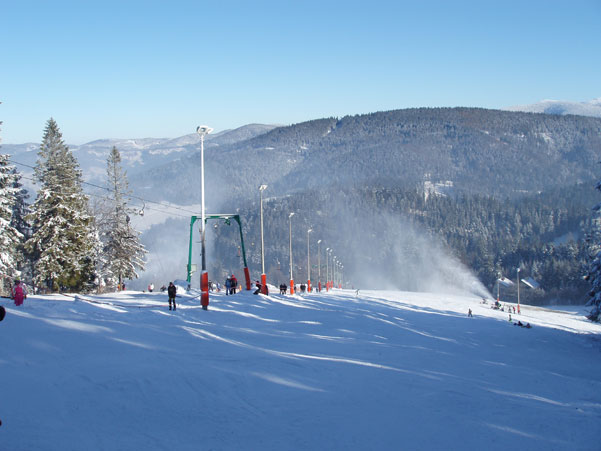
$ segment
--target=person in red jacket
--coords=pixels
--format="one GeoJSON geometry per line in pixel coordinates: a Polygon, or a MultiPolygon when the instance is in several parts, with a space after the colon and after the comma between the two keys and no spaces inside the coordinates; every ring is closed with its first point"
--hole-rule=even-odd
{"type": "Polygon", "coordinates": [[[23,300],[26,299],[27,294],[25,286],[18,280],[16,280],[14,285],[12,289],[12,295],[14,302],[16,306],[19,306],[23,304],[23,300]]]}
{"type": "Polygon", "coordinates": [[[235,294],[237,289],[238,283],[238,282],[235,276],[232,274],[231,278],[231,282],[232,294],[235,294]]]}

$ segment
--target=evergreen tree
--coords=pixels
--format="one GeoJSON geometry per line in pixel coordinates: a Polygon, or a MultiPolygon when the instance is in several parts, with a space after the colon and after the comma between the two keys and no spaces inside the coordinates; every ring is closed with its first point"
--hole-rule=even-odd
{"type": "Polygon", "coordinates": [[[15,202],[12,211],[11,226],[24,236],[18,247],[18,268],[21,273],[21,277],[26,280],[31,280],[33,272],[31,256],[26,252],[24,244],[31,236],[31,227],[26,218],[30,211],[29,206],[26,201],[29,197],[29,193],[23,187],[21,180],[21,174],[14,169],[13,170],[14,179],[13,186],[15,190],[15,202]]]}
{"type": "Polygon", "coordinates": [[[123,283],[123,279],[133,279],[138,277],[137,270],[144,270],[146,250],[140,240],[140,233],[133,229],[130,222],[130,215],[136,211],[128,206],[129,197],[131,193],[129,189],[126,174],[121,165],[121,157],[117,148],[113,147],[107,161],[107,183],[111,192],[108,203],[101,218],[100,228],[102,233],[104,263],[101,271],[104,282],[109,286],[123,283]]]}
{"type": "Polygon", "coordinates": [[[5,295],[9,284],[9,279],[13,279],[21,275],[18,269],[18,248],[22,240],[23,236],[16,228],[11,225],[11,221],[13,214],[13,207],[15,203],[17,189],[13,187],[16,177],[14,173],[14,167],[9,165],[9,155],[0,154],[0,290],[5,295]]]}
{"type": "Polygon", "coordinates": [[[88,212],[88,198],[82,191],[82,174],[76,159],[63,141],[61,132],[53,118],[48,120],[35,169],[36,180],[40,185],[31,213],[26,218],[32,225],[32,235],[26,243],[26,249],[34,258],[34,281],[38,284],[45,284],[50,290],[56,290],[62,287],[78,291],[88,288],[95,278],[93,257],[96,243],[92,217],[88,212]]]}
{"type": "MultiPolygon", "coordinates": [[[[601,219],[598,214],[601,210],[601,202],[594,207],[595,214],[594,223],[594,230],[590,238],[594,241],[591,245],[591,250],[594,257],[590,265],[588,273],[585,277],[592,284],[592,288],[589,293],[590,301],[586,304],[593,307],[587,318],[591,320],[599,322],[601,321],[601,242],[599,239],[601,236],[601,219]]],[[[601,181],[596,184],[596,189],[601,191],[601,181]]]]}

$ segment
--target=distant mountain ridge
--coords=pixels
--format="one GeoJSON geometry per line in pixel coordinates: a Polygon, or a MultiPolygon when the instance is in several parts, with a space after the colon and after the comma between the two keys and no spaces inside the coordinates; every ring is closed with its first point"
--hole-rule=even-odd
{"type": "MultiPolygon", "coordinates": [[[[199,144],[199,137],[196,132],[176,138],[108,139],[95,140],[81,145],[68,145],[77,158],[86,180],[101,181],[105,177],[106,169],[106,160],[111,149],[114,145],[120,151],[124,167],[131,175],[152,167],[166,164],[196,151],[199,144]]],[[[249,139],[274,129],[278,125],[250,124],[238,128],[208,135],[204,143],[206,148],[233,144],[239,141],[249,139]]],[[[15,160],[31,166],[35,165],[40,144],[32,143],[22,144],[1,144],[0,152],[12,155],[15,160]]],[[[28,168],[22,167],[18,169],[25,173],[31,172],[28,168]]]]}
{"type": "Polygon", "coordinates": [[[579,102],[552,100],[545,100],[529,105],[521,105],[509,107],[505,110],[512,111],[516,111],[536,113],[554,114],[559,115],[576,115],[596,117],[601,117],[601,97],[587,102],[579,102]]]}

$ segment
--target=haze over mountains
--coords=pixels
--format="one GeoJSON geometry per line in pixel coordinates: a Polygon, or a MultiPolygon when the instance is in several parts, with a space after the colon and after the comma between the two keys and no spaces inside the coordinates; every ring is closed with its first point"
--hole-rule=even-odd
{"type": "Polygon", "coordinates": [[[554,100],[543,100],[534,104],[513,106],[506,109],[510,111],[516,111],[551,114],[562,115],[576,115],[597,117],[601,117],[601,97],[587,102],[578,102],[554,100]]]}
{"type": "MultiPolygon", "coordinates": [[[[84,179],[97,183],[103,181],[106,176],[106,161],[110,151],[115,146],[120,151],[123,164],[129,175],[171,162],[191,152],[195,152],[199,146],[199,138],[196,132],[176,138],[106,139],[101,139],[80,145],[69,145],[77,159],[83,171],[84,179]]],[[[249,124],[233,130],[226,130],[207,136],[204,147],[209,148],[213,146],[227,145],[253,137],[271,130],[277,125],[249,124]]],[[[0,150],[13,156],[14,160],[31,166],[35,165],[40,144],[34,143],[24,143],[22,144],[2,144],[0,150]]],[[[19,167],[20,171],[26,174],[32,171],[26,167],[19,167]]],[[[64,139],[68,142],[68,132],[63,132],[64,139]]]]}

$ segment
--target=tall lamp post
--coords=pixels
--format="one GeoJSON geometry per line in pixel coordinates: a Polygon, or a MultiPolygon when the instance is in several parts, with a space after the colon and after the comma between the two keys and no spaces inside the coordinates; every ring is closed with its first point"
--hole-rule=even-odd
{"type": "Polygon", "coordinates": [[[295,212],[291,212],[289,215],[289,242],[290,264],[290,295],[294,294],[294,289],[293,270],[292,249],[291,228],[291,219],[293,215],[294,217],[295,212]]]}
{"type": "Polygon", "coordinates": [[[330,247],[326,249],[326,280],[326,290],[328,291],[332,289],[332,285],[330,283],[332,273],[332,269],[330,265],[330,258],[332,254],[333,249],[330,247]]]}
{"type": "Polygon", "coordinates": [[[201,305],[204,310],[208,310],[209,300],[209,294],[208,273],[206,269],[205,235],[206,228],[205,225],[205,210],[204,175],[204,137],[213,131],[213,129],[205,125],[197,126],[196,132],[199,134],[201,142],[201,226],[200,230],[201,234],[201,287],[201,305]]]}
{"type": "Polygon", "coordinates": [[[312,231],[314,231],[310,227],[307,231],[307,246],[308,270],[307,289],[309,293],[311,292],[311,288],[310,263],[310,245],[309,236],[312,231]]]}
{"type": "Polygon", "coordinates": [[[267,294],[266,278],[264,262],[264,246],[263,223],[263,192],[267,187],[267,185],[262,185],[259,187],[260,195],[260,216],[261,238],[261,262],[262,266],[261,283],[261,293],[267,294]]]}
{"type": "Polygon", "coordinates": [[[330,248],[326,248],[326,254],[325,252],[326,258],[326,292],[329,291],[329,256],[330,248]]]}
{"type": "Polygon", "coordinates": [[[336,273],[337,265],[337,258],[338,257],[334,256],[332,262],[332,280],[333,288],[335,287],[337,278],[337,271],[336,273]]]}
{"type": "Polygon", "coordinates": [[[518,302],[517,309],[519,315],[520,313],[520,274],[520,269],[518,266],[517,271],[517,298],[518,302]]]}
{"type": "Polygon", "coordinates": [[[320,293],[321,289],[321,274],[320,269],[321,271],[320,262],[320,244],[322,240],[318,240],[317,242],[318,246],[318,253],[317,251],[318,259],[318,290],[320,293]]]}
{"type": "Polygon", "coordinates": [[[502,275],[499,271],[498,275],[497,284],[497,302],[500,302],[500,282],[502,275]]]}

